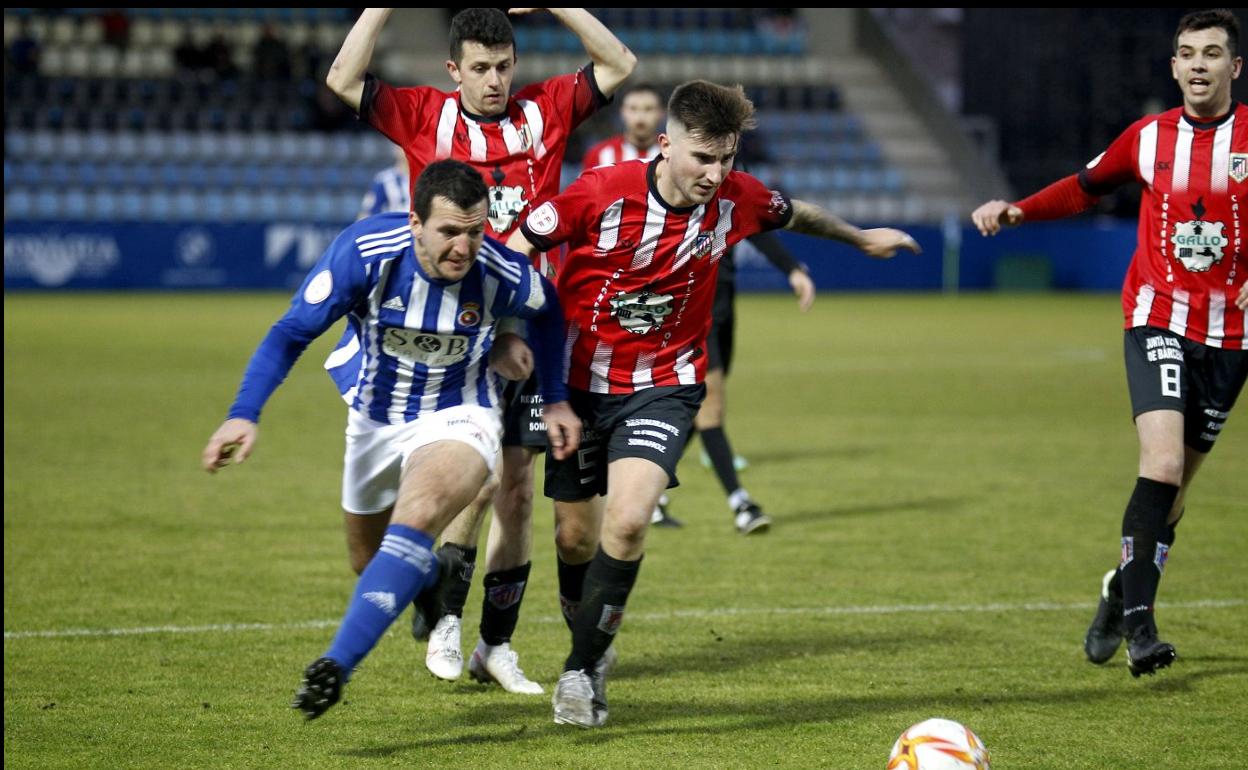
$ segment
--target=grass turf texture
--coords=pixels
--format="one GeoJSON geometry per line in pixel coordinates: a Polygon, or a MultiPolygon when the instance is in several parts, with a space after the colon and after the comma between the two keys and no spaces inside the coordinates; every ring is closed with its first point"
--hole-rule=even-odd
{"type": "MultiPolygon", "coordinates": [[[[824,296],[802,317],[788,298],[748,296],[740,300],[736,368],[730,379],[730,436],[751,465],[742,480],[776,521],[771,534],[740,538],[713,478],[688,452],[671,508],[684,530],[653,530],[622,634],[608,727],[588,732],[551,724],[549,697],[513,696],[469,682],[433,681],[401,618],[346,689],[347,702],[307,725],[287,706],[304,665],[325,650],[352,586],[338,512],[344,410],[319,365],[337,334],[318,340],[269,405],[252,460],[212,478],[198,469],[199,451],[226,411],[247,357],[286,301],[275,295],[7,296],[5,310],[4,759],[13,767],[289,766],[294,767],[881,767],[900,730],[932,715],[963,721],[984,738],[997,768],[1241,767],[1231,726],[1248,718],[1247,575],[1248,419],[1235,415],[1197,481],[1161,593],[1160,625],[1181,657],[1156,678],[1131,680],[1121,652],[1104,668],[1085,663],[1080,645],[1102,572],[1115,562],[1121,513],[1135,478],[1136,449],[1122,370],[1119,304],[1112,296],[824,296]],[[31,639],[14,632],[252,623],[276,628],[31,639]]],[[[569,645],[558,614],[549,504],[538,498],[532,578],[515,642],[528,675],[552,687],[569,645]]],[[[479,582],[470,598],[465,628],[475,629],[481,595],[479,582]]]]}

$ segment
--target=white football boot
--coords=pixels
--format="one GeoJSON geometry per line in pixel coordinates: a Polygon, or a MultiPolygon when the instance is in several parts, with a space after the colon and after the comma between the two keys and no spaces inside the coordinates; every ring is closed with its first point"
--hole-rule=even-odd
{"type": "Polygon", "coordinates": [[[480,639],[470,658],[468,669],[471,678],[482,683],[496,682],[507,692],[521,694],[535,695],[544,693],[544,688],[539,684],[528,679],[518,664],[518,654],[505,642],[499,645],[490,646],[480,639]]]}
{"type": "Polygon", "coordinates": [[[461,618],[449,614],[442,617],[437,623],[430,636],[425,661],[426,666],[433,675],[443,680],[454,681],[461,676],[463,669],[463,658],[461,648],[461,618]]]}

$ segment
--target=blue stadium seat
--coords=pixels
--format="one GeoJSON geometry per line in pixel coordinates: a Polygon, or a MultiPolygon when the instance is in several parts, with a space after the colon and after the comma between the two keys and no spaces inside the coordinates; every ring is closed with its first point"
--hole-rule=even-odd
{"type": "Polygon", "coordinates": [[[60,196],[51,188],[44,187],[38,189],[34,198],[32,215],[38,219],[58,219],[61,215],[61,209],[60,196]]]}
{"type": "Polygon", "coordinates": [[[5,215],[8,219],[16,220],[27,219],[32,216],[34,209],[34,197],[29,189],[24,187],[14,187],[9,185],[6,177],[5,193],[4,197],[5,215]]]}
{"type": "Polygon", "coordinates": [[[91,191],[89,198],[89,218],[94,221],[110,222],[117,219],[120,209],[118,197],[110,188],[102,187],[91,191]]]}
{"type": "Polygon", "coordinates": [[[142,220],[145,216],[145,197],[133,188],[128,188],[121,191],[119,195],[119,217],[125,221],[135,221],[142,220]]]}

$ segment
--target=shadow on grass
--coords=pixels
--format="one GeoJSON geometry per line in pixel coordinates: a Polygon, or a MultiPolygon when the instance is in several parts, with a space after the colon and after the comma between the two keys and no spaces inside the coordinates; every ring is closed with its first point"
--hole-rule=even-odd
{"type": "MultiPolygon", "coordinates": [[[[921,708],[932,713],[1018,706],[1046,706],[1077,703],[1131,704],[1139,688],[1123,670],[1114,681],[1096,680],[1049,690],[1003,686],[997,689],[955,687],[926,693],[919,688],[885,694],[839,692],[833,676],[825,693],[797,692],[770,698],[732,697],[732,672],[792,662],[788,670],[800,670],[803,658],[836,656],[867,650],[878,652],[883,660],[937,644],[951,643],[948,633],[893,635],[864,633],[784,635],[747,634],[702,642],[682,654],[630,659],[626,651],[612,681],[646,680],[686,673],[722,675],[724,685],[687,698],[646,699],[645,681],[636,681],[613,692],[610,723],[589,731],[552,724],[548,697],[473,705],[447,715],[446,721],[429,727],[440,735],[420,741],[405,733],[398,742],[339,750],[338,757],[381,758],[439,748],[476,744],[543,741],[555,736],[575,746],[606,744],[645,735],[702,735],[742,731],[791,731],[796,724],[829,723],[921,708]]],[[[1244,658],[1219,656],[1205,659],[1187,658],[1146,684],[1152,691],[1183,693],[1205,680],[1248,674],[1244,658]],[[1185,671],[1183,662],[1201,664],[1185,671]]]]}
{"type": "Polygon", "coordinates": [[[783,513],[776,516],[777,526],[799,525],[808,522],[892,513],[916,511],[935,513],[951,513],[962,509],[972,500],[964,497],[932,497],[883,502],[871,504],[859,504],[849,503],[811,510],[783,513]]]}
{"type": "Polygon", "coordinates": [[[878,454],[881,450],[881,446],[855,445],[839,445],[814,448],[807,447],[793,448],[778,447],[753,449],[746,453],[751,468],[791,462],[807,461],[821,459],[856,459],[878,454]]]}

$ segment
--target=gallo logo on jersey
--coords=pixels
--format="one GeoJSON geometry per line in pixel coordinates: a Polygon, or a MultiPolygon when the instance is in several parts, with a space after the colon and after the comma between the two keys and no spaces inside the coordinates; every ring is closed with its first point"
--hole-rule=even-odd
{"type": "Polygon", "coordinates": [[[1206,272],[1223,259],[1223,248],[1229,245],[1229,239],[1222,234],[1224,223],[1197,220],[1176,223],[1174,235],[1170,239],[1175,248],[1175,255],[1188,271],[1195,272],[1206,272]]]}
{"type": "Polygon", "coordinates": [[[462,335],[452,335],[432,334],[405,328],[390,327],[385,329],[382,341],[382,349],[386,354],[408,363],[418,363],[430,367],[447,367],[464,360],[469,350],[469,339],[462,335]]]}
{"type": "Polygon", "coordinates": [[[639,292],[629,293],[621,292],[610,299],[611,315],[619,320],[623,328],[632,333],[644,334],[661,327],[667,316],[671,314],[673,297],[669,294],[656,294],[648,287],[639,292]]]}
{"type": "Polygon", "coordinates": [[[524,189],[520,186],[495,186],[490,189],[489,200],[488,218],[492,228],[497,233],[503,233],[510,229],[527,204],[524,198],[524,189]]]}

